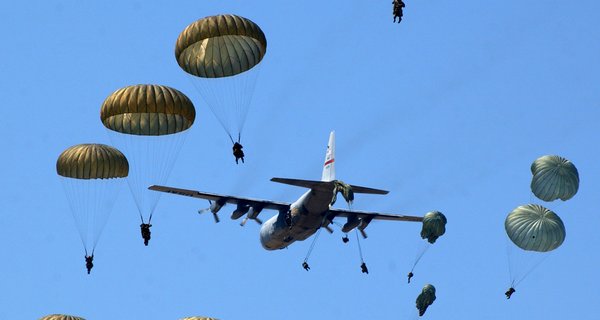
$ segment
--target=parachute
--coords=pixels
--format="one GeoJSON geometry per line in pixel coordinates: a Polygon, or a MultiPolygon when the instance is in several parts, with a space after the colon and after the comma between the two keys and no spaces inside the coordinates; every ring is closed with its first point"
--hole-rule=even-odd
{"type": "Polygon", "coordinates": [[[334,205],[337,200],[337,195],[338,193],[342,193],[342,195],[349,206],[351,206],[353,202],[354,198],[354,193],[352,189],[352,186],[340,180],[334,180],[333,183],[334,183],[333,196],[330,205],[334,205]]]}
{"type": "Polygon", "coordinates": [[[235,137],[239,143],[254,89],[260,63],[266,53],[267,42],[264,34],[258,25],[248,19],[234,15],[216,15],[200,19],[187,26],[178,37],[175,48],[175,57],[180,67],[195,78],[194,84],[233,142],[235,137]]]}
{"type": "Polygon", "coordinates": [[[539,205],[529,204],[528,205],[520,206],[512,211],[507,217],[505,221],[505,229],[507,234],[513,243],[523,250],[541,252],[547,252],[556,249],[562,244],[565,239],[566,231],[563,223],[559,216],[550,210],[539,205]]]}
{"type": "Polygon", "coordinates": [[[516,286],[522,281],[548,257],[548,252],[552,251],[559,247],[565,240],[566,233],[564,225],[559,216],[550,210],[542,206],[534,204],[528,204],[516,208],[508,215],[505,221],[505,229],[509,239],[516,247],[509,244],[507,248],[510,278],[510,287],[513,291],[509,290],[506,294],[509,299],[516,286]]]}
{"type": "Polygon", "coordinates": [[[101,233],[108,219],[123,179],[128,176],[129,168],[128,161],[120,151],[110,146],[99,144],[81,144],[69,148],[61,153],[57,160],[56,167],[57,173],[60,177],[78,229],[86,254],[93,253],[101,233]]]}
{"type": "Polygon", "coordinates": [[[553,155],[547,155],[539,158],[534,161],[531,166],[532,178],[531,185],[531,189],[536,197],[544,201],[552,201],[559,199],[565,201],[571,198],[577,193],[579,186],[579,176],[576,167],[568,160],[559,156],[553,155]]]}
{"type": "Polygon", "coordinates": [[[421,236],[423,239],[427,238],[429,243],[433,244],[439,237],[445,233],[445,227],[447,220],[445,216],[441,212],[437,211],[433,211],[428,213],[424,216],[422,225],[421,236]]]}
{"type": "Polygon", "coordinates": [[[416,307],[419,311],[419,316],[423,316],[429,305],[430,306],[436,299],[436,295],[435,297],[436,290],[434,286],[430,284],[426,284],[423,288],[421,293],[419,295],[416,300],[416,307]]]}
{"type": "Polygon", "coordinates": [[[219,320],[216,318],[209,317],[193,316],[195,317],[190,317],[182,318],[179,320],[219,320]]]}
{"type": "Polygon", "coordinates": [[[161,193],[148,190],[148,186],[155,184],[164,184],[168,177],[187,134],[189,128],[193,125],[195,118],[195,109],[190,99],[178,90],[165,86],[148,84],[129,86],[119,89],[106,98],[101,108],[100,117],[103,124],[108,130],[111,141],[121,149],[127,155],[132,169],[127,180],[137,206],[143,224],[149,225],[161,193]]]}
{"type": "Polygon", "coordinates": [[[85,319],[80,317],[68,315],[60,314],[53,314],[51,315],[50,315],[40,318],[40,320],[85,320],[85,319]]]}

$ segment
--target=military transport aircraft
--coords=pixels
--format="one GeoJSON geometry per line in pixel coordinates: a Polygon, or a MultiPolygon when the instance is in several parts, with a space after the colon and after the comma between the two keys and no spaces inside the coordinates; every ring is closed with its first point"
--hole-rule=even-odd
{"type": "Polygon", "coordinates": [[[333,233],[329,225],[337,217],[346,217],[347,221],[341,229],[345,234],[357,227],[365,239],[366,235],[364,230],[373,219],[378,220],[406,221],[419,222],[423,221],[423,217],[340,209],[331,207],[340,185],[344,185],[354,193],[378,194],[385,195],[388,191],[352,185],[347,185],[340,181],[335,179],[335,134],[331,131],[327,149],[321,181],[280,178],[272,178],[270,181],[302,187],[309,188],[295,203],[289,203],[232,196],[154,185],[148,188],[152,190],[204,199],[210,202],[209,210],[214,215],[215,221],[220,222],[217,213],[226,203],[238,205],[231,215],[231,219],[238,219],[247,214],[241,223],[242,227],[250,218],[262,225],[260,231],[260,240],[263,247],[268,250],[282,249],[299,240],[301,241],[307,239],[322,227],[333,233]],[[263,223],[258,217],[263,209],[277,210],[279,213],[263,223]]]}

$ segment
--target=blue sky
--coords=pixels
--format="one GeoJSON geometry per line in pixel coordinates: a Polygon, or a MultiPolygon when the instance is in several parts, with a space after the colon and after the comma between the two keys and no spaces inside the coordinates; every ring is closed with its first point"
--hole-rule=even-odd
{"type": "Polygon", "coordinates": [[[403,23],[392,24],[391,1],[344,1],[277,3],[238,1],[110,1],[87,3],[76,1],[3,2],[0,6],[0,36],[4,43],[0,61],[0,80],[4,117],[0,118],[3,188],[1,198],[0,245],[0,319],[35,319],[51,313],[69,313],[91,319],[172,319],[201,314],[224,319],[365,319],[415,319],[414,301],[424,283],[435,284],[438,298],[424,317],[431,319],[596,319],[600,308],[594,301],[598,282],[598,200],[597,128],[599,113],[600,5],[594,1],[561,2],[555,1],[407,1],[403,23]],[[419,224],[377,222],[368,227],[369,238],[361,243],[371,274],[361,274],[355,240],[344,246],[339,229],[332,235],[322,234],[310,260],[310,273],[300,267],[311,241],[297,243],[286,250],[267,253],[258,242],[258,225],[250,222],[243,228],[228,218],[229,208],[223,209],[222,222],[216,226],[210,216],[195,214],[206,202],[169,195],[162,196],[153,219],[153,238],[148,248],[141,243],[135,205],[125,184],[97,247],[94,271],[88,277],[84,268],[83,249],[55,168],[56,157],[67,147],[86,142],[111,143],[98,117],[103,100],[118,88],[139,83],[165,84],[181,90],[194,101],[198,115],[167,183],[172,186],[291,202],[303,193],[302,189],[268,182],[271,176],[318,180],[329,131],[337,131],[337,176],[345,182],[390,190],[388,197],[357,195],[354,208],[415,215],[438,209],[448,217],[447,234],[431,247],[417,268],[411,285],[404,279],[422,243],[419,224]],[[174,58],[174,45],[179,33],[190,23],[202,17],[222,13],[241,14],[260,25],[269,42],[243,136],[247,163],[235,166],[227,136],[174,58]],[[581,178],[580,191],[571,201],[545,204],[560,215],[567,229],[567,240],[521,283],[511,301],[503,298],[509,282],[504,219],[513,208],[526,203],[541,203],[529,191],[531,161],[544,154],[559,154],[575,162],[581,178]]]}

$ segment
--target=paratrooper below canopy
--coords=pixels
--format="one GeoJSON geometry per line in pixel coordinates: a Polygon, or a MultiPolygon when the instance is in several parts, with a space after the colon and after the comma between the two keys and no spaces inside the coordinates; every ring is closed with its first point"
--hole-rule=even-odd
{"type": "Polygon", "coordinates": [[[246,18],[234,15],[217,15],[200,19],[191,24],[183,30],[176,41],[175,55],[179,66],[188,73],[203,78],[216,78],[232,76],[249,70],[260,63],[266,52],[267,44],[266,37],[258,25],[246,18]]]}
{"type": "Polygon", "coordinates": [[[445,233],[445,227],[447,220],[445,216],[441,212],[437,211],[433,211],[428,213],[424,216],[422,225],[421,236],[423,239],[427,238],[429,243],[434,243],[439,237],[445,233]]]}
{"type": "Polygon", "coordinates": [[[579,186],[579,177],[577,169],[573,163],[562,157],[554,155],[547,155],[539,158],[534,161],[531,166],[532,178],[531,185],[531,189],[536,197],[544,201],[552,201],[559,199],[565,201],[571,198],[577,193],[579,186]]]}
{"type": "Polygon", "coordinates": [[[119,89],[106,98],[101,108],[100,117],[105,127],[111,130],[125,134],[154,136],[174,134],[186,130],[191,127],[195,119],[195,109],[190,99],[180,91],[166,86],[145,84],[129,86],[119,89]]]}
{"type": "Polygon", "coordinates": [[[79,144],[71,147],[62,152],[57,160],[56,167],[58,175],[69,178],[80,179],[101,179],[120,178],[127,177],[129,169],[128,161],[120,151],[112,147],[101,144],[79,144]]]}
{"type": "Polygon", "coordinates": [[[513,243],[524,250],[542,252],[547,252],[556,249],[562,244],[565,239],[566,233],[563,222],[557,214],[542,206],[533,204],[520,206],[512,211],[507,217],[505,221],[505,229],[507,234],[513,243]]]}

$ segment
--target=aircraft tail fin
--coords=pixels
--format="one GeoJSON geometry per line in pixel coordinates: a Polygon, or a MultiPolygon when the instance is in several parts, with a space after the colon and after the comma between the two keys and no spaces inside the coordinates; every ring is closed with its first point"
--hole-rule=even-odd
{"type": "Polygon", "coordinates": [[[335,180],[335,133],[333,130],[330,134],[324,164],[321,181],[325,181],[326,182],[335,180]]]}

